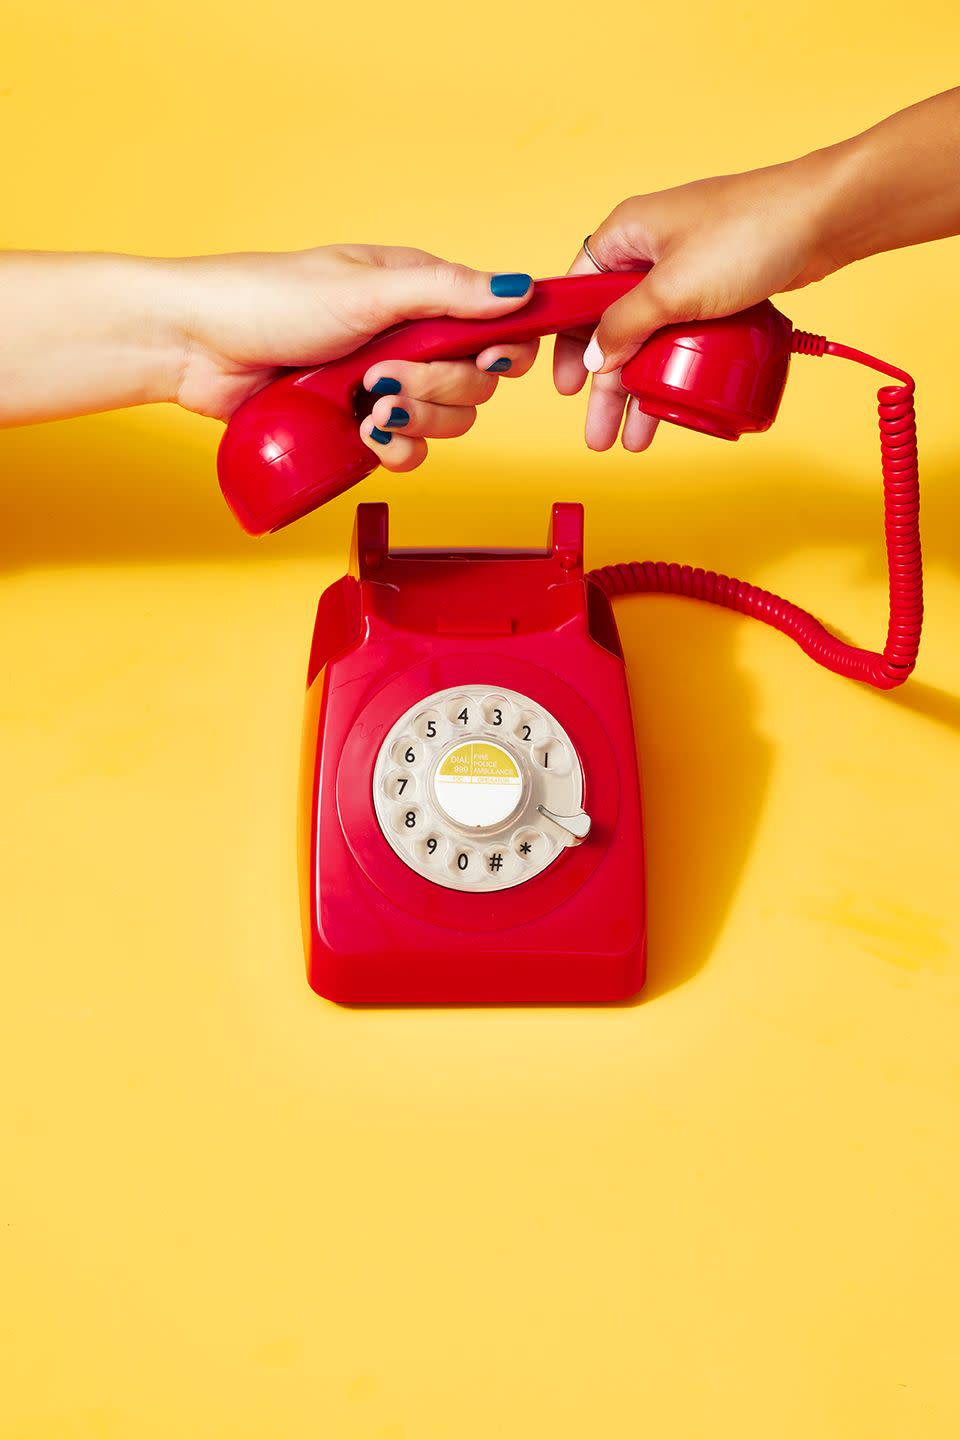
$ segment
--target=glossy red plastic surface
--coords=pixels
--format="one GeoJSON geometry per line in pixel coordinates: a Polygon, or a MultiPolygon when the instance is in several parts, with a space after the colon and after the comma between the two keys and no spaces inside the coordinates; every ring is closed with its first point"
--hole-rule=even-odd
{"type": "Polygon", "coordinates": [[[301,793],[301,891],[309,983],[320,993],[341,1002],[601,1002],[625,998],[638,991],[644,977],[645,909],[640,793],[626,675],[609,601],[582,571],[582,506],[557,504],[546,551],[389,551],[385,504],[359,506],[352,571],[328,590],[320,602],[309,671],[301,793]],[[529,882],[494,893],[463,893],[433,884],[407,868],[381,833],[373,807],[373,770],[382,739],[403,712],[437,689],[468,684],[513,688],[546,707],[567,730],[584,770],[584,805],[593,821],[589,837],[529,882]]]}
{"type": "Polygon", "coordinates": [[[377,467],[376,455],[362,443],[358,432],[359,416],[369,408],[368,397],[359,388],[368,367],[382,359],[432,360],[473,356],[489,344],[517,342],[560,331],[594,324],[607,306],[636,285],[646,271],[539,280],[527,305],[506,316],[482,320],[440,318],[415,321],[393,327],[344,358],[314,368],[291,371],[241,405],[228,424],[219,448],[218,469],[222,493],[245,531],[258,535],[290,523],[358,482],[377,467]]]}
{"type": "MultiPolygon", "coordinates": [[[[625,672],[609,598],[630,593],[666,593],[704,600],[762,620],[789,635],[819,664],[885,690],[903,683],[916,662],[923,615],[917,452],[912,380],[906,373],[865,353],[798,331],[791,340],[795,351],[851,359],[888,377],[878,396],[890,602],[887,639],[882,652],[862,649],[831,634],[814,616],[770,592],[713,571],[649,562],[612,565],[583,576],[581,506],[557,505],[547,551],[389,551],[386,505],[359,506],[352,571],[321,597],[310,657],[301,785],[301,890],[309,979],[321,994],[345,1002],[520,1001],[604,1001],[628,997],[642,985],[645,960],[644,876],[639,785],[625,672]],[[374,817],[372,775],[382,740],[400,715],[437,690],[471,683],[519,690],[554,714],[572,739],[584,769],[584,805],[594,820],[589,839],[528,882],[507,891],[465,894],[440,888],[411,871],[386,842],[374,817]]],[[[761,421],[764,406],[779,401],[776,372],[762,391],[738,390],[742,413],[761,421]]],[[[755,352],[771,361],[778,344],[776,320],[773,328],[755,352]]]]}
{"type": "Polygon", "coordinates": [[[767,300],[725,319],[671,325],[655,333],[623,368],[620,376],[625,389],[638,398],[640,409],[649,415],[721,438],[736,440],[742,434],[767,430],[777,415],[787,376],[791,352],[792,323],[767,300]]]}
{"type": "Polygon", "coordinates": [[[881,386],[877,396],[883,483],[884,525],[889,583],[889,611],[886,640],[882,652],[859,647],[831,633],[814,615],[770,591],[708,569],[660,562],[635,562],[610,565],[587,575],[611,597],[635,593],[669,594],[707,601],[762,621],[792,638],[809,656],[831,671],[885,690],[899,687],[911,674],[917,661],[923,620],[923,594],[918,456],[912,378],[904,371],[862,351],[798,330],[791,339],[794,352],[852,360],[897,382],[881,386]]]}

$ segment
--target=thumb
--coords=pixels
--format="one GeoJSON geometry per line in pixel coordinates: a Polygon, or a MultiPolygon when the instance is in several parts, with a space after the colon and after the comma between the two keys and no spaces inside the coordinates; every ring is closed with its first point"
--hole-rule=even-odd
{"type": "Polygon", "coordinates": [[[685,282],[682,272],[667,259],[654,266],[647,277],[605,311],[584,355],[584,363],[587,369],[595,373],[606,373],[619,370],[654,332],[666,325],[696,318],[701,308],[698,298],[685,282]]]}
{"type": "Polygon", "coordinates": [[[430,257],[427,263],[377,271],[374,278],[381,311],[377,321],[383,325],[410,318],[448,316],[460,318],[491,317],[509,313],[521,307],[533,294],[532,277],[525,273],[494,273],[478,271],[466,266],[430,257]]]}

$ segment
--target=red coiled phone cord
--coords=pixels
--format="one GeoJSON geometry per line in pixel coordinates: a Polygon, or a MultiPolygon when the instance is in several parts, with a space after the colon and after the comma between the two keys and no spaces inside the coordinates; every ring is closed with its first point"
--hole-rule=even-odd
{"type": "Polygon", "coordinates": [[[633,593],[658,593],[684,596],[713,603],[763,621],[793,638],[806,653],[829,670],[886,690],[901,685],[914,668],[919,646],[923,614],[918,469],[913,380],[908,374],[860,351],[805,332],[794,331],[793,351],[814,356],[832,355],[854,361],[899,381],[879,388],[878,397],[886,547],[889,578],[889,624],[883,653],[855,647],[830,633],[812,614],[767,590],[703,568],[656,562],[636,562],[607,566],[589,572],[589,577],[610,597],[633,593]]]}

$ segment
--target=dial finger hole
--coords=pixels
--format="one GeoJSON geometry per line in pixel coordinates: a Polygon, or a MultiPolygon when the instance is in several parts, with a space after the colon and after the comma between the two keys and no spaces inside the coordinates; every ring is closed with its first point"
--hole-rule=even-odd
{"type": "Polygon", "coordinates": [[[442,715],[436,710],[427,710],[417,716],[413,727],[416,734],[420,739],[428,742],[436,739],[440,735],[443,724],[442,715]]]}
{"type": "Polygon", "coordinates": [[[384,792],[388,799],[405,803],[410,801],[416,793],[417,787],[417,781],[416,776],[407,771],[397,769],[390,772],[384,779],[384,792]]]}
{"type": "Polygon", "coordinates": [[[542,717],[534,711],[524,710],[518,715],[513,731],[516,738],[525,744],[534,742],[545,735],[546,728],[542,717]]]}
{"type": "Polygon", "coordinates": [[[417,805],[406,806],[400,805],[395,810],[392,817],[394,829],[402,836],[411,837],[417,834],[423,825],[423,813],[417,805]]]}
{"type": "Polygon", "coordinates": [[[418,765],[422,759],[423,751],[422,744],[411,736],[405,736],[394,742],[391,753],[396,764],[401,767],[409,767],[418,765]]]}
{"type": "Polygon", "coordinates": [[[457,730],[468,730],[475,721],[478,711],[476,703],[470,696],[460,695],[455,698],[448,704],[446,712],[449,721],[457,730]]]}
{"type": "Polygon", "coordinates": [[[512,708],[506,698],[501,695],[492,695],[484,698],[481,704],[481,715],[486,724],[505,733],[509,730],[512,716],[512,708]]]}
{"type": "Polygon", "coordinates": [[[555,737],[549,736],[539,741],[532,746],[531,752],[534,763],[547,773],[563,775],[568,772],[570,765],[569,758],[565,746],[555,737]]]}
{"type": "Polygon", "coordinates": [[[508,878],[514,865],[513,856],[506,845],[496,845],[489,848],[482,853],[482,870],[484,875],[496,881],[502,881],[508,878]]]}
{"type": "Polygon", "coordinates": [[[539,831],[531,828],[521,829],[513,838],[512,843],[513,851],[523,865],[539,864],[543,859],[547,848],[545,838],[539,831]]]}
{"type": "Polygon", "coordinates": [[[424,864],[441,866],[446,859],[449,846],[445,837],[436,832],[431,832],[417,841],[414,848],[418,859],[424,864]]]}
{"type": "Polygon", "coordinates": [[[447,868],[451,874],[462,880],[474,880],[480,875],[477,853],[469,847],[454,846],[447,861],[447,868]]]}

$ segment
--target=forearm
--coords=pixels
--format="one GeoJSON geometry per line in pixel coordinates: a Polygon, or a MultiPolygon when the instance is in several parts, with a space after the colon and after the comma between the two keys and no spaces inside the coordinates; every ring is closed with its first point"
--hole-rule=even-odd
{"type": "Polygon", "coordinates": [[[879,252],[960,234],[960,87],[908,107],[857,136],[807,158],[802,164],[821,166],[827,179],[822,235],[824,249],[837,267],[879,252]]]}
{"type": "Polygon", "coordinates": [[[184,338],[178,318],[178,289],[173,262],[107,254],[64,254],[33,252],[0,253],[0,425],[15,425],[174,398],[184,358],[184,338]]]}

